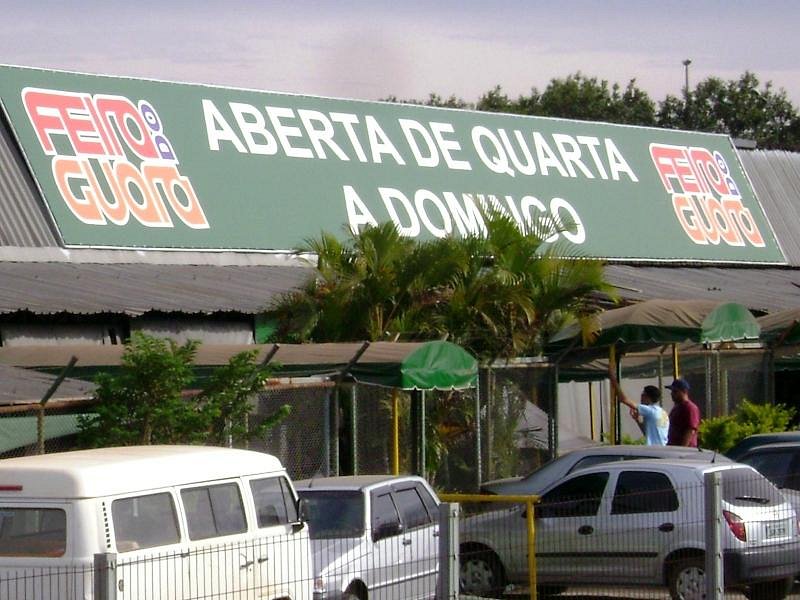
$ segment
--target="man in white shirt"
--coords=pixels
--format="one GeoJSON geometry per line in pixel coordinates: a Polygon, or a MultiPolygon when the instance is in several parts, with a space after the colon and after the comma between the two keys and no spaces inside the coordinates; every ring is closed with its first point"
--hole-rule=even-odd
{"type": "Polygon", "coordinates": [[[626,396],[618,382],[614,370],[614,364],[609,363],[609,378],[619,401],[629,407],[631,416],[638,421],[641,417],[640,426],[644,433],[647,445],[667,445],[669,422],[669,417],[665,410],[660,406],[661,396],[660,390],[655,386],[648,385],[644,387],[641,396],[641,403],[637,405],[626,396]]]}

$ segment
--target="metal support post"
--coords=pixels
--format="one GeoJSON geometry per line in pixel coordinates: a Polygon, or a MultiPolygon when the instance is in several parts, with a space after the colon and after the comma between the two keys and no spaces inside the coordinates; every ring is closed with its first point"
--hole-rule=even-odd
{"type": "Polygon", "coordinates": [[[721,473],[716,471],[704,474],[705,502],[705,543],[706,551],[705,555],[706,599],[711,600],[723,600],[724,583],[723,560],[721,544],[722,527],[721,490],[721,473]]]}
{"type": "Polygon", "coordinates": [[[116,600],[117,596],[117,555],[114,553],[99,553],[94,555],[94,596],[95,600],[116,600]]]}
{"type": "Polygon", "coordinates": [[[475,445],[476,453],[476,489],[480,489],[483,480],[482,443],[481,410],[481,396],[480,392],[481,388],[480,381],[480,368],[475,390],[475,431],[476,441],[475,445]]]}
{"type": "Polygon", "coordinates": [[[353,475],[358,475],[358,405],[357,386],[355,383],[350,386],[350,431],[351,453],[351,463],[353,475]]]}
{"type": "Polygon", "coordinates": [[[459,594],[459,521],[460,505],[456,503],[442,503],[439,507],[439,571],[437,595],[437,600],[458,600],[459,594]]]}

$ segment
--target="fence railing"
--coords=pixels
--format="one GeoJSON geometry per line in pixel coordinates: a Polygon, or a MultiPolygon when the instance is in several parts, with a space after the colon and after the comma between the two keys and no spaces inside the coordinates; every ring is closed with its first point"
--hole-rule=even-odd
{"type": "Polygon", "coordinates": [[[0,599],[5,600],[252,600],[260,599],[325,600],[406,600],[412,598],[456,599],[463,596],[539,598],[565,592],[585,598],[723,598],[723,590],[741,592],[751,600],[779,600],[785,597],[800,569],[800,541],[796,511],[777,490],[750,469],[736,469],[737,477],[729,477],[724,466],[693,482],[670,478],[671,486],[657,486],[656,467],[638,471],[634,461],[623,470],[598,466],[565,479],[559,494],[546,493],[541,497],[443,495],[437,522],[415,523],[407,513],[402,522],[336,531],[310,530],[310,544],[297,544],[297,535],[248,533],[249,538],[221,543],[184,541],[173,546],[144,549],[119,547],[111,539],[108,552],[81,559],[72,557],[70,547],[60,557],[44,554],[33,556],[38,546],[29,539],[25,556],[14,557],[16,545],[5,543],[0,554],[0,599]],[[579,482],[568,495],[570,481],[579,482]]]}

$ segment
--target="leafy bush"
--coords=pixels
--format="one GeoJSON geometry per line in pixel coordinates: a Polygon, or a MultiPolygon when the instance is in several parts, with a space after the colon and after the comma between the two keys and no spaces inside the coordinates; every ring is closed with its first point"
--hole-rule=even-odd
{"type": "Polygon", "coordinates": [[[257,351],[243,352],[232,357],[226,365],[217,367],[202,390],[186,393],[195,383],[193,364],[199,342],[190,341],[180,345],[171,340],[164,340],[139,332],[134,332],[124,351],[119,371],[100,373],[97,378],[95,414],[79,417],[81,443],[88,447],[164,444],[240,444],[259,436],[289,413],[290,409],[286,404],[256,427],[249,425],[250,399],[263,388],[269,369],[257,363],[257,351]]]}
{"type": "Polygon", "coordinates": [[[733,414],[702,420],[699,429],[699,440],[702,447],[718,451],[723,453],[744,438],[754,434],[786,431],[795,415],[795,409],[781,404],[757,404],[744,399],[733,414]]]}

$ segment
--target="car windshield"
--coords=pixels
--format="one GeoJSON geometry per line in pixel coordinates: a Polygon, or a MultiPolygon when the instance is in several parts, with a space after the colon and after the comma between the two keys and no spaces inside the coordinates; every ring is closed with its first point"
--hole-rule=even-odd
{"type": "Polygon", "coordinates": [[[358,491],[336,490],[298,490],[299,496],[304,501],[307,521],[309,525],[309,531],[311,539],[327,539],[360,537],[364,531],[364,503],[363,494],[358,491]]]}

